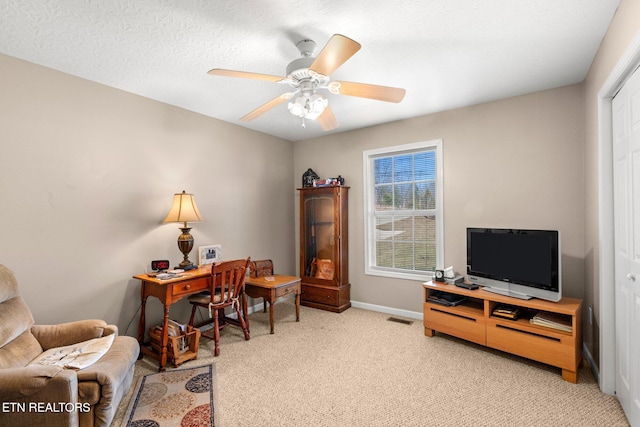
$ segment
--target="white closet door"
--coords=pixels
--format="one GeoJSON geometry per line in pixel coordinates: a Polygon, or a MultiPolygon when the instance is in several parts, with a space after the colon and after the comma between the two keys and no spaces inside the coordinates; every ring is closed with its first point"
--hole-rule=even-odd
{"type": "Polygon", "coordinates": [[[613,139],[615,251],[616,362],[616,394],[632,426],[640,426],[640,72],[636,71],[626,83],[613,100],[613,139]]]}

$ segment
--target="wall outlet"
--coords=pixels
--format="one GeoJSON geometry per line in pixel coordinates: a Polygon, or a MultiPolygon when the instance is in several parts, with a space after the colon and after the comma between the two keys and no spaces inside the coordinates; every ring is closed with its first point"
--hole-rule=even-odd
{"type": "Polygon", "coordinates": [[[587,308],[588,322],[589,325],[593,325],[593,311],[591,306],[590,306],[587,308]]]}

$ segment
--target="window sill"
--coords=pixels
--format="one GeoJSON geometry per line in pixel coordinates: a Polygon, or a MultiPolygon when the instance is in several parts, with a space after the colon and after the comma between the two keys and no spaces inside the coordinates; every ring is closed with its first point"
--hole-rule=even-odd
{"type": "Polygon", "coordinates": [[[385,277],[398,279],[413,280],[417,280],[422,282],[429,281],[433,279],[433,273],[427,273],[421,274],[417,273],[403,272],[382,270],[367,268],[365,268],[365,275],[385,277]]]}

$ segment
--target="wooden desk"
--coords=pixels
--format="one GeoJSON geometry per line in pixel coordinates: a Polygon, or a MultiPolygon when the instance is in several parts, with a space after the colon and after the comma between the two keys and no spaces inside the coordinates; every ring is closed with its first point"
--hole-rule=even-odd
{"type": "Polygon", "coordinates": [[[169,312],[170,306],[184,297],[193,294],[210,289],[211,266],[209,265],[204,267],[184,272],[181,277],[168,280],[160,280],[143,274],[132,276],[136,279],[141,280],[141,312],[138,330],[138,340],[140,344],[140,357],[145,354],[159,361],[159,371],[164,371],[167,363],[168,326],[169,312]],[[146,303],[148,296],[153,296],[159,299],[164,305],[164,312],[161,342],[162,353],[160,355],[144,345],[144,338],[146,326],[145,311],[146,303]]]}
{"type": "Polygon", "coordinates": [[[252,298],[264,298],[269,305],[270,327],[270,333],[274,335],[274,316],[273,305],[278,298],[295,293],[296,315],[296,321],[299,321],[299,314],[301,287],[301,278],[293,276],[275,275],[273,276],[267,276],[275,280],[267,280],[267,277],[262,277],[257,278],[247,277],[245,283],[245,293],[252,298]]]}

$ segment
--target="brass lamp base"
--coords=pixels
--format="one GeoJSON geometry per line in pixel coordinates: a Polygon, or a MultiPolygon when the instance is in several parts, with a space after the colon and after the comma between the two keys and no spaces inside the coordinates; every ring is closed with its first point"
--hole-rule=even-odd
{"type": "Polygon", "coordinates": [[[180,268],[186,270],[197,268],[188,258],[189,254],[193,248],[194,242],[193,236],[188,232],[192,229],[189,227],[181,227],[182,233],[178,238],[178,246],[180,250],[183,254],[183,261],[180,262],[178,266],[180,268]]]}

